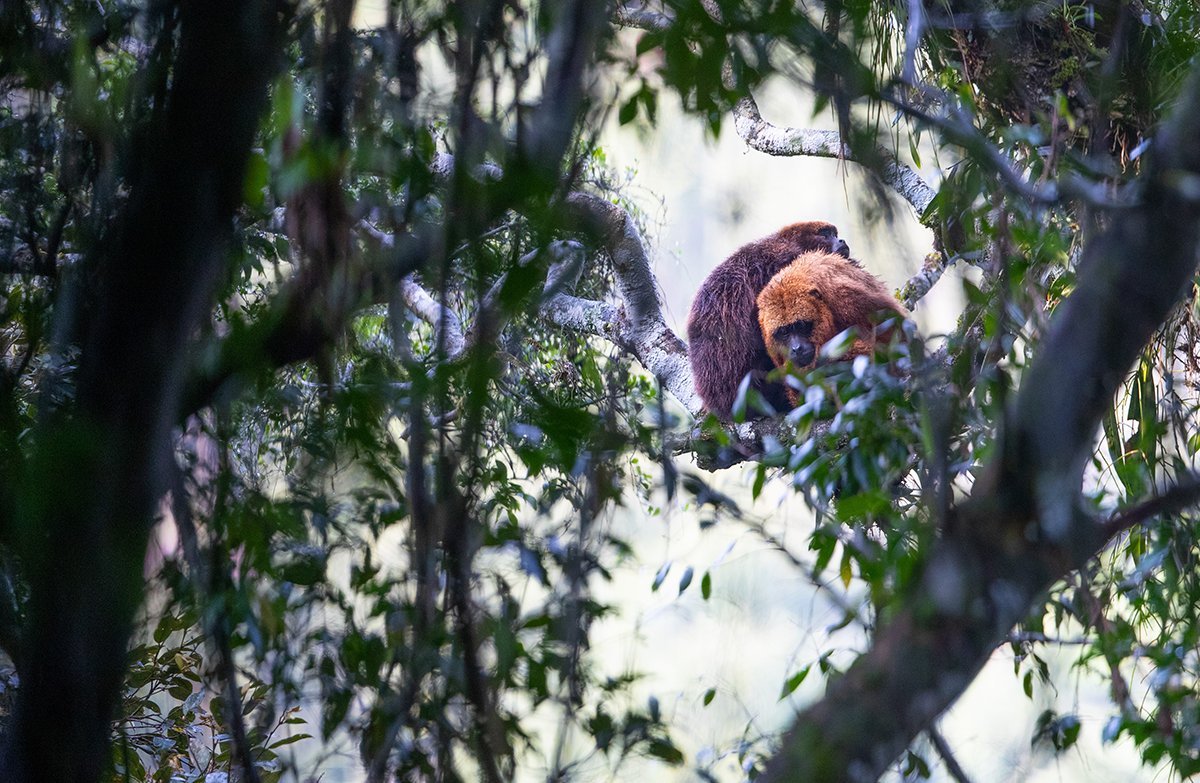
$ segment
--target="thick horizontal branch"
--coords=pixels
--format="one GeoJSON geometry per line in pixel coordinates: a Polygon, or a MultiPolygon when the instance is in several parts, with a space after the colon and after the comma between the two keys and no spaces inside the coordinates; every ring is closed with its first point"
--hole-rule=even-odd
{"type": "Polygon", "coordinates": [[[700,415],[703,405],[695,391],[686,345],[663,321],[644,321],[639,325],[628,318],[624,309],[611,304],[584,299],[566,294],[558,294],[543,305],[542,316],[554,324],[584,334],[597,336],[609,341],[635,358],[695,417],[700,415]]]}
{"type": "MultiPolygon", "coordinates": [[[[773,156],[807,156],[833,158],[851,161],[855,160],[853,153],[837,131],[781,127],[764,120],[754,99],[744,96],[733,108],[735,128],[741,138],[752,148],[773,156]]],[[[877,154],[884,165],[875,173],[884,183],[912,205],[918,215],[923,217],[936,192],[911,168],[898,162],[890,152],[880,149],[877,154]]]]}
{"type": "Polygon", "coordinates": [[[619,308],[615,305],[577,297],[567,294],[559,294],[544,304],[541,315],[554,324],[580,333],[601,337],[627,350],[632,350],[632,346],[628,340],[629,329],[619,308]]]}

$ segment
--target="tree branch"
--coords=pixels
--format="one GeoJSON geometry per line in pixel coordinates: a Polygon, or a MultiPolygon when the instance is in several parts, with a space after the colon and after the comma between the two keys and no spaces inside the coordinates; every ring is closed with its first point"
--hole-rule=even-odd
{"type": "MultiPolygon", "coordinates": [[[[748,96],[738,101],[733,110],[735,130],[750,147],[773,156],[803,156],[822,157],[853,161],[854,156],[837,131],[830,131],[781,127],[764,120],[754,99],[748,96]]],[[[910,203],[925,224],[925,212],[936,193],[912,168],[898,162],[890,152],[882,149],[877,151],[883,166],[876,174],[882,182],[910,203]]]]}
{"type": "MultiPolygon", "coordinates": [[[[441,337],[438,342],[445,345],[447,355],[452,358],[459,357],[468,345],[460,318],[450,307],[445,306],[415,281],[414,275],[410,273],[400,279],[396,286],[399,298],[412,313],[444,334],[444,344],[441,337]]],[[[390,251],[396,247],[396,238],[378,229],[365,220],[360,220],[357,226],[365,237],[379,250],[390,251]]]]}
{"type": "MultiPolygon", "coordinates": [[[[235,386],[266,366],[273,369],[313,358],[330,341],[332,325],[328,323],[315,292],[298,275],[285,283],[273,301],[270,311],[245,330],[233,333],[221,342],[215,359],[197,368],[189,382],[181,413],[186,416],[208,405],[216,394],[230,384],[235,386]]],[[[370,281],[358,281],[354,290],[342,292],[348,297],[365,295],[364,287],[376,292],[391,291],[435,254],[441,253],[442,227],[438,224],[423,224],[410,233],[394,237],[376,231],[387,239],[382,259],[373,267],[370,281]]]]}
{"type": "Polygon", "coordinates": [[[930,726],[927,733],[935,749],[945,764],[948,772],[952,779],[959,783],[970,783],[971,779],[958,761],[949,744],[936,726],[930,726]]]}
{"type": "Polygon", "coordinates": [[[521,116],[522,125],[513,166],[507,174],[523,176],[531,175],[549,183],[557,183],[562,152],[568,147],[585,95],[584,72],[590,62],[605,19],[607,4],[588,0],[566,0],[552,6],[556,23],[546,40],[547,62],[542,97],[538,104],[521,116]]]}
{"type": "Polygon", "coordinates": [[[1200,475],[1190,474],[1155,497],[1115,513],[1102,524],[1102,535],[1107,540],[1157,517],[1179,513],[1188,508],[1200,503],[1200,475]]]}
{"type": "Polygon", "coordinates": [[[619,207],[597,196],[573,192],[567,199],[567,207],[587,231],[601,241],[612,259],[617,288],[623,304],[615,323],[599,324],[597,318],[611,318],[611,313],[594,306],[582,306],[573,296],[563,300],[555,311],[563,319],[598,327],[608,333],[604,336],[634,355],[694,417],[700,414],[702,403],[695,391],[686,345],[668,326],[663,317],[655,280],[641,235],[629,214],[619,207]]]}
{"type": "Polygon", "coordinates": [[[637,28],[649,31],[660,32],[668,30],[675,20],[670,14],[651,10],[646,2],[629,8],[624,2],[619,2],[613,12],[612,17],[614,23],[620,26],[637,28]]]}
{"type": "Polygon", "coordinates": [[[414,280],[413,275],[408,275],[399,282],[399,290],[402,300],[411,311],[420,318],[434,327],[439,336],[438,343],[445,345],[446,356],[456,358],[461,355],[467,345],[461,321],[453,309],[440,303],[414,280]]]}
{"type": "Polygon", "coordinates": [[[907,12],[907,23],[905,27],[905,52],[903,62],[902,78],[907,83],[914,83],[916,79],[916,59],[917,53],[923,33],[924,21],[924,13],[922,3],[918,0],[907,0],[906,4],[907,12]]]}
{"type": "Polygon", "coordinates": [[[602,242],[612,259],[618,289],[628,315],[634,323],[662,320],[661,303],[658,297],[657,284],[650,267],[647,251],[637,226],[627,211],[598,196],[585,193],[571,193],[567,199],[567,207],[571,216],[575,218],[584,230],[602,242]]]}
{"type": "MultiPolygon", "coordinates": [[[[803,156],[833,158],[854,161],[853,153],[837,131],[779,127],[763,119],[753,97],[743,97],[734,107],[734,121],[736,131],[750,147],[773,156],[803,156]]],[[[888,150],[878,149],[876,153],[883,164],[878,170],[868,168],[880,181],[897,193],[912,206],[923,226],[935,228],[937,215],[926,214],[936,192],[915,170],[898,162],[888,150]]],[[[926,255],[922,268],[901,287],[898,299],[910,310],[931,290],[955,258],[936,250],[926,255]]]]}
{"type": "Polygon", "coordinates": [[[899,289],[897,297],[904,306],[911,311],[915,306],[933,287],[940,279],[953,260],[944,253],[935,250],[926,255],[920,270],[916,273],[899,289]]]}
{"type": "MultiPolygon", "coordinates": [[[[994,650],[1052,582],[1087,563],[1107,542],[1106,529],[1084,513],[1080,493],[1084,470],[1101,416],[1149,338],[1177,303],[1195,271],[1200,234],[1200,203],[1186,184],[1200,178],[1200,148],[1188,142],[1200,125],[1200,71],[1193,72],[1147,159],[1143,197],[1136,206],[1113,214],[1107,228],[1088,242],[1079,265],[1079,284],[1055,313],[1051,326],[1022,382],[1001,434],[999,453],[977,479],[970,498],[949,512],[942,534],[925,557],[920,577],[896,599],[870,647],[841,678],[831,682],[824,698],[803,712],[764,774],[764,781],[872,781],[963,692],[994,650]]],[[[1190,489],[1171,494],[1174,502],[1191,501],[1190,489]]]]}

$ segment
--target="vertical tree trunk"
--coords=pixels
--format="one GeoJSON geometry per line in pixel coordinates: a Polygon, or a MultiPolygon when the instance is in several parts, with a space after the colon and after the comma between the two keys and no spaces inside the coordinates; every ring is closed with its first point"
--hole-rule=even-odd
{"type": "Polygon", "coordinates": [[[87,265],[96,275],[89,283],[75,406],[43,424],[35,434],[36,452],[22,489],[15,534],[30,577],[31,599],[17,708],[0,761],[0,781],[94,782],[102,770],[123,674],[132,620],[142,597],[142,560],[156,505],[162,496],[187,362],[186,343],[210,311],[214,289],[223,265],[234,212],[241,201],[245,165],[264,104],[282,19],[275,0],[197,0],[180,4],[179,46],[166,102],[128,151],[139,174],[131,179],[129,202],[87,265]]]}

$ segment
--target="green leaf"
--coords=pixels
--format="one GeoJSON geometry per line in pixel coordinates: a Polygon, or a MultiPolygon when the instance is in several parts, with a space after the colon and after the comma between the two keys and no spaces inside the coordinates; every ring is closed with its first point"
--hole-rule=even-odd
{"type": "Polygon", "coordinates": [[[778,700],[782,700],[792,694],[807,677],[813,665],[809,664],[788,678],[785,682],[778,700]]]}
{"type": "Polygon", "coordinates": [[[306,733],[300,733],[277,741],[268,746],[271,749],[273,749],[292,744],[301,740],[311,738],[311,735],[306,733]]]}
{"type": "Polygon", "coordinates": [[[662,45],[662,34],[656,31],[652,31],[646,33],[639,38],[636,45],[636,54],[640,56],[653,49],[662,45]]]}
{"type": "Polygon", "coordinates": [[[243,195],[246,204],[254,210],[261,210],[265,204],[265,198],[270,172],[269,165],[264,155],[260,152],[254,152],[250,157],[247,163],[243,195]]]}
{"type": "Polygon", "coordinates": [[[906,760],[903,774],[906,780],[914,776],[914,775],[922,779],[928,779],[931,774],[928,764],[922,757],[914,753],[911,750],[906,752],[906,760]]]}
{"type": "Polygon", "coordinates": [[[814,565],[814,574],[818,575],[823,572],[831,561],[836,549],[837,541],[835,537],[822,535],[818,538],[815,534],[809,547],[817,551],[818,555],[814,565]]]}
{"type": "Polygon", "coordinates": [[[918,150],[916,134],[909,136],[909,142],[910,154],[915,165],[918,169],[921,165],[921,159],[918,150]]]}
{"type": "Polygon", "coordinates": [[[605,712],[598,710],[597,715],[587,720],[587,730],[595,742],[597,749],[604,751],[609,747],[615,735],[615,727],[613,719],[605,712]]]}
{"type": "Polygon", "coordinates": [[[670,740],[661,738],[654,738],[649,741],[647,752],[652,756],[660,759],[674,766],[682,764],[684,760],[683,754],[670,740]]]}
{"type": "Polygon", "coordinates": [[[283,564],[278,571],[280,578],[288,582],[302,586],[311,586],[324,579],[326,562],[323,553],[315,553],[305,552],[296,554],[290,561],[283,564]]]}
{"type": "Polygon", "coordinates": [[[652,592],[657,591],[667,576],[672,564],[670,561],[668,561],[662,565],[656,574],[651,587],[652,592]]]}
{"type": "Polygon", "coordinates": [[[681,595],[690,585],[692,581],[694,573],[693,567],[688,566],[682,575],[679,582],[678,593],[681,595]]]}
{"type": "Polygon", "coordinates": [[[1039,716],[1035,724],[1035,730],[1031,740],[1031,747],[1048,744],[1053,747],[1055,751],[1060,753],[1072,747],[1078,739],[1081,726],[1079,718],[1075,714],[1058,715],[1052,710],[1045,710],[1039,716]]]}
{"type": "Polygon", "coordinates": [[[705,572],[701,581],[701,592],[704,600],[708,600],[711,596],[712,584],[711,576],[710,572],[705,572]]]}
{"type": "Polygon", "coordinates": [[[158,623],[153,633],[153,638],[156,643],[161,644],[167,639],[175,628],[174,619],[171,615],[165,615],[158,623]]]}
{"type": "Polygon", "coordinates": [[[765,483],[766,473],[766,466],[760,463],[757,467],[754,482],[752,488],[752,498],[756,500],[758,499],[765,483]]]}

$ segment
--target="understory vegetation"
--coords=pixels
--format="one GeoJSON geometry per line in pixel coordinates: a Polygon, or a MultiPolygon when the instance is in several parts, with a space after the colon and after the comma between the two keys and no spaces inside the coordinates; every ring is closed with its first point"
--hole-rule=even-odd
{"type": "MultiPolygon", "coordinates": [[[[649,2],[354,0],[33,0],[0,5],[0,773],[2,781],[318,781],[334,762],[370,781],[573,780],[679,775],[714,780],[974,779],[939,730],[939,719],[998,649],[1029,699],[1071,691],[1077,674],[1050,666],[1065,653],[1111,693],[1101,742],[1127,742],[1148,770],[1181,779],[1200,771],[1200,520],[1196,256],[1200,230],[1199,15],[1183,2],[654,0],[649,2]],[[915,313],[949,267],[968,268],[965,305],[949,335],[920,335],[912,325],[874,361],[832,362],[791,380],[801,404],[790,412],[763,411],[752,394],[737,405],[752,420],[724,425],[699,409],[684,344],[664,320],[644,212],[626,176],[608,169],[599,133],[609,120],[653,134],[668,102],[703,123],[712,137],[736,133],[755,155],[840,157],[856,203],[890,221],[919,221],[935,239],[898,297],[915,313]],[[641,561],[618,519],[674,514],[737,530],[785,553],[795,573],[843,610],[815,658],[782,648],[781,700],[819,677],[826,690],[781,731],[755,723],[700,754],[633,666],[618,675],[596,658],[593,630],[619,611],[605,586],[641,561]],[[818,130],[773,126],[752,97],[765,86],[816,99],[818,130]],[[772,486],[790,486],[814,512],[814,525],[786,539],[760,497],[772,486]],[[723,468],[745,478],[749,498],[731,498],[723,468]]],[[[1077,752],[1083,723],[1076,711],[1046,709],[1029,740],[1040,753],[1077,752]]],[[[656,562],[651,589],[713,597],[721,572],[656,562]]],[[[711,681],[689,696],[707,707],[723,684],[711,681]]]]}

